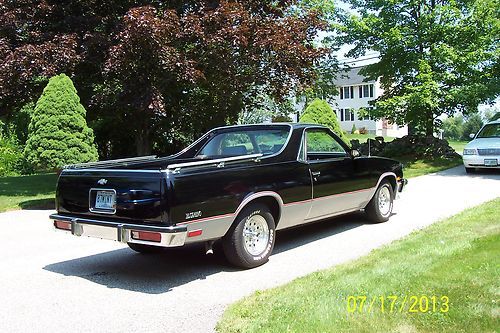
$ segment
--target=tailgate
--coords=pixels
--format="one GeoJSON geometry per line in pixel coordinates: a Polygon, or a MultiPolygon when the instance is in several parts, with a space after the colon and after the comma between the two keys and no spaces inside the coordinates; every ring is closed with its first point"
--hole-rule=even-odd
{"type": "Polygon", "coordinates": [[[138,223],[161,224],[163,215],[162,206],[163,195],[162,186],[162,172],[158,170],[134,170],[108,169],[104,170],[94,169],[85,169],[81,170],[63,170],[58,181],[56,199],[58,214],[65,214],[104,218],[111,221],[116,220],[129,220],[138,223]]]}

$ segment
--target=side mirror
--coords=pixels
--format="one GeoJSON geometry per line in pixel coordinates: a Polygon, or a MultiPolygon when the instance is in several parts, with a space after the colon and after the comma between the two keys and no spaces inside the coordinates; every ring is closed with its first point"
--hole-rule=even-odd
{"type": "Polygon", "coordinates": [[[356,158],[357,157],[361,156],[360,152],[358,150],[354,149],[350,151],[352,152],[351,153],[352,157],[356,158]]]}
{"type": "Polygon", "coordinates": [[[471,133],[470,135],[469,133],[469,137],[472,139],[474,139],[475,135],[476,134],[471,133]]]}

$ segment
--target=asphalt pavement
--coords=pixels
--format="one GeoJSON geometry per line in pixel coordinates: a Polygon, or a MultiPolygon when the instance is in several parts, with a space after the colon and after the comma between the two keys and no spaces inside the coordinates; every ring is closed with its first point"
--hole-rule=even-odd
{"type": "Polygon", "coordinates": [[[227,305],[257,290],[278,286],[303,275],[360,257],[374,249],[460,211],[500,196],[500,172],[484,172],[473,175],[466,175],[462,166],[439,173],[413,178],[395,205],[394,214],[388,223],[369,224],[362,214],[353,214],[278,233],[274,253],[266,265],[250,270],[239,270],[227,265],[221,253],[205,255],[203,249],[197,246],[187,248],[169,249],[158,255],[146,256],[138,254],[116,242],[87,238],[80,238],[52,230],[48,217],[51,211],[14,211],[0,214],[0,332],[212,332],[227,305]]]}

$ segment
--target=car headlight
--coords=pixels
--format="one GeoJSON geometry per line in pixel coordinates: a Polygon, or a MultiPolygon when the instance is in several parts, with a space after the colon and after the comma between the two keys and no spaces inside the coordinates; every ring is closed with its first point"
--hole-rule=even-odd
{"type": "Polygon", "coordinates": [[[463,154],[464,155],[477,155],[477,150],[475,149],[464,149],[463,154]]]}

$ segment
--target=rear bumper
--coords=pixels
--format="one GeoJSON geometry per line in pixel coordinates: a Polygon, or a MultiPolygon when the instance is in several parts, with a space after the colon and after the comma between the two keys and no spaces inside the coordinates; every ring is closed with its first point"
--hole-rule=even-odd
{"type": "Polygon", "coordinates": [[[134,243],[164,247],[176,247],[184,245],[187,235],[187,226],[150,226],[122,223],[73,217],[56,214],[49,215],[49,219],[54,220],[54,229],[69,232],[76,236],[85,236],[112,240],[124,243],[134,243]],[[161,235],[160,241],[148,241],[133,238],[132,232],[142,232],[157,233],[161,235]],[[70,223],[71,228],[67,230],[55,227],[56,221],[60,221],[70,223]]]}
{"type": "Polygon", "coordinates": [[[403,178],[399,178],[398,176],[397,183],[397,190],[395,194],[395,197],[396,199],[399,198],[399,194],[401,193],[408,183],[408,180],[403,178]]]}
{"type": "Polygon", "coordinates": [[[403,178],[402,178],[398,180],[397,184],[398,188],[398,192],[402,192],[404,188],[408,183],[408,180],[403,178]]]}

